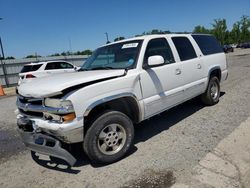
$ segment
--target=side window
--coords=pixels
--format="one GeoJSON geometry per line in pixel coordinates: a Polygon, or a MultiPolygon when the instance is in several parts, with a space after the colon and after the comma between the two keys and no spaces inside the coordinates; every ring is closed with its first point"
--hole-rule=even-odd
{"type": "Polygon", "coordinates": [[[166,64],[174,63],[175,62],[174,59],[171,49],[168,43],[165,38],[156,38],[158,39],[154,39],[150,40],[147,46],[144,58],[144,63],[146,63],[148,59],[148,57],[155,55],[161,55],[164,59],[166,64]]]}
{"type": "Polygon", "coordinates": [[[196,53],[191,43],[187,37],[172,37],[172,40],[176,48],[179,55],[181,61],[183,61],[195,58],[197,57],[196,53]]]}
{"type": "Polygon", "coordinates": [[[73,65],[69,64],[65,62],[62,62],[57,64],[60,64],[59,67],[60,65],[60,69],[70,69],[74,68],[73,65]]]}
{"type": "Polygon", "coordinates": [[[47,63],[46,68],[45,66],[45,70],[51,70],[56,69],[56,64],[54,63],[47,63]]]}
{"type": "Polygon", "coordinates": [[[73,65],[69,64],[65,62],[54,62],[52,63],[48,63],[45,68],[45,70],[62,69],[69,69],[73,68],[73,65]]]}

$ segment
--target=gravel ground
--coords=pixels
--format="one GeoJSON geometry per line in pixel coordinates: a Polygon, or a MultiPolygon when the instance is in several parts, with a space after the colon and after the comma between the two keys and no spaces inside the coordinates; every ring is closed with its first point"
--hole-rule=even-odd
{"type": "Polygon", "coordinates": [[[229,66],[229,77],[227,81],[222,84],[220,101],[216,106],[208,107],[202,106],[197,99],[192,100],[148,120],[136,127],[135,145],[132,152],[124,159],[116,163],[105,166],[97,166],[90,164],[86,157],[77,154],[84,159],[79,161],[75,167],[68,169],[63,165],[58,165],[48,162],[46,156],[38,161],[35,156],[32,160],[30,153],[24,148],[19,140],[16,136],[15,125],[15,116],[13,112],[15,108],[15,97],[0,98],[0,163],[0,187],[168,187],[175,183],[185,183],[189,182],[191,175],[191,169],[224,138],[228,135],[238,126],[250,116],[250,50],[238,50],[235,52],[227,55],[229,66]]]}

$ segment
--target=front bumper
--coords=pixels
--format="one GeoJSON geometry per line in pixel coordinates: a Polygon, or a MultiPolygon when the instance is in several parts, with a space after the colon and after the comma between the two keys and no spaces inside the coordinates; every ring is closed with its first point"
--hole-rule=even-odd
{"type": "Polygon", "coordinates": [[[83,124],[83,118],[75,118],[75,120],[67,123],[59,123],[52,121],[43,119],[43,118],[28,116],[24,114],[20,113],[20,111],[16,109],[17,118],[17,122],[26,121],[30,121],[29,129],[31,130],[36,129],[40,130],[47,133],[47,134],[52,135],[63,142],[71,144],[72,143],[82,142],[83,140],[83,135],[84,131],[83,124]]]}
{"type": "Polygon", "coordinates": [[[37,133],[26,128],[25,127],[32,123],[30,120],[24,119],[18,119],[17,123],[19,128],[19,133],[25,146],[32,151],[38,152],[38,153],[42,154],[56,157],[64,160],[71,166],[75,165],[76,160],[68,151],[63,148],[62,147],[62,142],[48,135],[41,133],[37,133]]]}
{"type": "Polygon", "coordinates": [[[223,72],[222,70],[221,78],[221,82],[225,81],[226,79],[227,81],[228,75],[228,70],[224,70],[223,72]]]}

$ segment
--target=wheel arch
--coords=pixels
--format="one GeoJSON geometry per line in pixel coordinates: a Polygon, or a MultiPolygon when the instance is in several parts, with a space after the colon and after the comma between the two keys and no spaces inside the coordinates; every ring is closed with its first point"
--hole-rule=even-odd
{"type": "Polygon", "coordinates": [[[104,112],[108,110],[114,110],[119,111],[127,115],[133,122],[134,123],[139,123],[142,119],[142,112],[138,101],[135,95],[131,93],[123,93],[119,94],[100,99],[89,105],[84,113],[84,122],[88,124],[89,124],[90,120],[104,112]]]}
{"type": "Polygon", "coordinates": [[[218,77],[219,81],[221,81],[221,70],[220,66],[214,66],[216,67],[212,67],[209,71],[208,76],[209,80],[213,75],[218,77]]]}

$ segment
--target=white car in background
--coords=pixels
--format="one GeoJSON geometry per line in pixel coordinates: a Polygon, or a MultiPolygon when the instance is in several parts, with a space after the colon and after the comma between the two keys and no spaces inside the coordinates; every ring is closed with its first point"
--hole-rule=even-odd
{"type": "Polygon", "coordinates": [[[79,68],[70,63],[66,61],[60,61],[62,60],[58,61],[48,61],[32,63],[24,65],[19,74],[19,80],[18,85],[19,85],[25,82],[30,81],[35,78],[44,77],[48,76],[52,74],[71,72],[74,72],[78,70],[79,68]]]}

